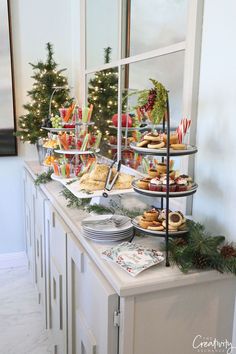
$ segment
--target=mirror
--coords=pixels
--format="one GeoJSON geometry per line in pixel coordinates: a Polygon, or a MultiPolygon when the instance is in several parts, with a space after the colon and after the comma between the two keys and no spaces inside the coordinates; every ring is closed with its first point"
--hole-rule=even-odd
{"type": "Polygon", "coordinates": [[[16,145],[16,139],[13,134],[15,130],[15,117],[14,102],[13,83],[11,43],[10,30],[9,9],[9,5],[7,0],[0,0],[0,156],[12,156],[17,154],[16,145]]]}

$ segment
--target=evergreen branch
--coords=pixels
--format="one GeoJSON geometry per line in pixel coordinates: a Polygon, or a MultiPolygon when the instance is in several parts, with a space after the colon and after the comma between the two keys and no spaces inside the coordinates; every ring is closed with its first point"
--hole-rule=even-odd
{"type": "Polygon", "coordinates": [[[37,174],[37,177],[34,182],[35,185],[38,186],[41,184],[45,184],[51,181],[51,176],[53,172],[53,169],[50,169],[46,172],[44,172],[40,174],[37,174]]]}

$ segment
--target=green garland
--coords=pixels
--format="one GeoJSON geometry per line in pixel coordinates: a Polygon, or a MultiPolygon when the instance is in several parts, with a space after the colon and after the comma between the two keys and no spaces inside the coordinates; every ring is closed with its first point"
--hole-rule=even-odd
{"type": "Polygon", "coordinates": [[[222,273],[229,272],[236,275],[236,250],[233,245],[225,244],[225,236],[212,236],[206,232],[205,227],[199,223],[187,220],[189,231],[186,237],[180,238],[171,238],[169,241],[169,247],[170,261],[173,265],[177,265],[182,272],[186,273],[192,269],[215,269],[222,273]]]}
{"type": "Polygon", "coordinates": [[[110,202],[110,206],[105,206],[98,204],[94,204],[90,205],[91,199],[92,198],[81,198],[81,199],[77,197],[71,192],[66,188],[65,188],[61,191],[61,195],[63,195],[67,201],[67,207],[71,208],[75,208],[89,212],[87,213],[93,212],[97,214],[109,214],[109,213],[113,214],[115,213],[121,215],[125,215],[131,218],[133,218],[143,213],[143,210],[137,209],[129,210],[125,208],[121,207],[121,205],[111,200],[110,202]]]}
{"type": "Polygon", "coordinates": [[[50,168],[47,172],[44,172],[40,174],[37,174],[37,177],[34,182],[35,185],[38,186],[41,184],[45,184],[51,181],[51,176],[53,172],[54,171],[50,168]]]}

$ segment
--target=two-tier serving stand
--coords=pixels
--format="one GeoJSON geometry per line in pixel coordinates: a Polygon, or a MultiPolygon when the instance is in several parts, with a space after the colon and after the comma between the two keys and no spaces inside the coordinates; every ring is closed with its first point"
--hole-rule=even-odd
{"type": "Polygon", "coordinates": [[[169,103],[167,99],[167,108],[166,112],[165,119],[163,119],[163,132],[167,131],[167,144],[166,148],[158,149],[140,148],[135,144],[131,143],[130,146],[133,150],[141,154],[162,157],[162,163],[166,158],[167,174],[166,172],[167,177],[166,192],[157,192],[142,189],[137,186],[136,181],[133,182],[134,191],[140,194],[152,197],[157,197],[161,198],[161,209],[165,208],[164,207],[164,200],[166,201],[165,205],[166,217],[166,227],[164,231],[153,231],[146,229],[142,229],[134,219],[133,223],[134,227],[143,233],[154,236],[165,237],[166,259],[166,266],[170,266],[169,259],[169,237],[177,237],[182,235],[188,232],[188,230],[180,231],[169,231],[169,198],[185,197],[189,196],[195,193],[198,187],[196,183],[193,183],[191,189],[185,191],[179,192],[170,192],[170,186],[169,182],[170,172],[170,157],[184,156],[189,155],[195,154],[197,150],[196,146],[188,145],[185,150],[173,150],[170,146],[170,130],[171,132],[170,124],[169,103]]]}

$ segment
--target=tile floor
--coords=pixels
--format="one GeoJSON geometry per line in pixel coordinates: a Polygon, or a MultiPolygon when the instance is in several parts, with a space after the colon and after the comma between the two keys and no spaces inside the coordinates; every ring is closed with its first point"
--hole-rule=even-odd
{"type": "Polygon", "coordinates": [[[31,281],[29,273],[25,265],[15,268],[0,269],[0,354],[52,354],[48,334],[44,328],[44,322],[42,313],[37,301],[37,293],[35,288],[31,281]]]}

